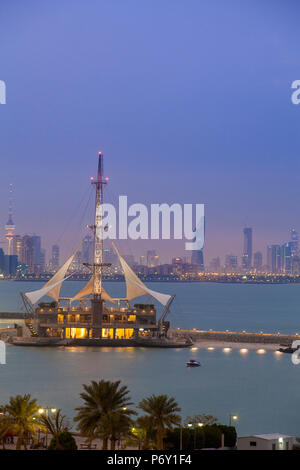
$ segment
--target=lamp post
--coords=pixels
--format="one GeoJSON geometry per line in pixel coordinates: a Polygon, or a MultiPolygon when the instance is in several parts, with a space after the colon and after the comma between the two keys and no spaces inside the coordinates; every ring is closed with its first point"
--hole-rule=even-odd
{"type": "MultiPolygon", "coordinates": [[[[45,413],[48,419],[49,413],[50,411],[51,413],[54,414],[57,412],[57,409],[52,407],[53,408],[47,407],[43,408],[39,408],[38,413],[41,415],[45,413]]],[[[45,445],[47,448],[47,430],[46,433],[46,440],[45,445]]]]}
{"type": "Polygon", "coordinates": [[[234,414],[230,414],[229,417],[229,426],[232,426],[232,421],[237,421],[238,419],[238,415],[234,414]]]}
{"type": "Polygon", "coordinates": [[[200,422],[196,423],[188,423],[187,427],[188,426],[190,428],[194,427],[194,451],[196,448],[196,429],[200,427],[203,427],[204,424],[200,422]]]}

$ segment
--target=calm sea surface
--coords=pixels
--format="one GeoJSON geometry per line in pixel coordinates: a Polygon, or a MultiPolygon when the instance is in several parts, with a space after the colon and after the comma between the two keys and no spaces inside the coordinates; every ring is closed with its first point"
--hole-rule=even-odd
{"type": "MultiPolygon", "coordinates": [[[[74,408],[80,404],[79,394],[83,383],[102,378],[113,380],[120,379],[130,388],[132,397],[136,403],[143,397],[153,393],[166,393],[175,396],[181,407],[183,416],[199,413],[215,414],[224,424],[228,422],[230,413],[239,414],[238,434],[278,432],[300,436],[300,367],[292,364],[290,355],[276,355],[271,350],[261,355],[254,350],[242,355],[238,349],[225,353],[220,349],[209,351],[203,347],[196,350],[178,349],[115,348],[39,348],[7,346],[7,364],[0,366],[0,403],[6,402],[10,395],[28,392],[37,397],[42,406],[62,408],[64,413],[72,418],[74,408]],[[202,367],[197,369],[186,369],[185,362],[192,357],[200,360],[202,367]]],[[[300,332],[300,285],[252,285],[197,283],[148,283],[152,289],[168,293],[176,293],[175,305],[170,319],[173,327],[242,331],[256,331],[290,333],[300,332]]],[[[18,292],[35,290],[42,284],[0,281],[0,311],[19,311],[22,306],[18,292]]],[[[106,283],[105,287],[114,296],[124,296],[124,286],[120,283],[106,283]]],[[[80,289],[82,282],[66,282],[61,294],[68,295],[80,289]]],[[[0,327],[9,324],[9,320],[0,320],[0,327]]]]}

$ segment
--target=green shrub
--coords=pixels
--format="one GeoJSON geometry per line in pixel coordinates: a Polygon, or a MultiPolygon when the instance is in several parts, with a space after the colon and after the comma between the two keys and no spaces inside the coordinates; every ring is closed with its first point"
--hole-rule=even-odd
{"type": "Polygon", "coordinates": [[[71,433],[68,431],[61,431],[57,436],[52,438],[48,448],[48,450],[77,450],[77,445],[75,440],[71,433]]]}

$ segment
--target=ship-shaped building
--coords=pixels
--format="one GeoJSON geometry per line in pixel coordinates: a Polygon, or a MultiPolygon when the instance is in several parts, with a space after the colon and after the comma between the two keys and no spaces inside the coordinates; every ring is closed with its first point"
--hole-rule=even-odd
{"type": "Polygon", "coordinates": [[[77,345],[122,346],[178,347],[189,346],[190,342],[170,339],[168,332],[170,324],[166,319],[175,295],[171,295],[160,293],[148,288],[138,277],[124,259],[113,242],[113,246],[122,268],[126,284],[126,298],[112,298],[105,289],[103,283],[103,273],[106,265],[103,261],[103,236],[104,232],[102,211],[103,197],[103,188],[107,183],[107,179],[103,177],[103,154],[99,153],[97,178],[91,180],[96,192],[94,224],[90,226],[94,237],[94,259],[92,264],[88,265],[92,273],[90,278],[86,285],[71,298],[61,297],[60,293],[63,282],[68,279],[67,272],[80,247],[80,245],[58,271],[41,289],[21,294],[27,311],[25,323],[28,332],[21,338],[16,338],[13,344],[22,345],[77,345]],[[153,300],[149,303],[131,303],[136,299],[147,294],[157,300],[164,308],[162,315],[157,320],[157,312],[153,300]],[[52,301],[41,301],[45,296],[50,297],[52,301]]]}

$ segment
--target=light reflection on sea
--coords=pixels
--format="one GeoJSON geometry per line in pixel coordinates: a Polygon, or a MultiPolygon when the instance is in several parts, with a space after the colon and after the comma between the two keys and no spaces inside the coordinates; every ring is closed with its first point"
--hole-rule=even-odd
{"type": "MultiPolygon", "coordinates": [[[[74,407],[80,404],[79,394],[83,383],[102,378],[113,380],[120,379],[129,386],[133,398],[136,403],[143,397],[152,393],[166,393],[174,395],[182,407],[184,416],[202,412],[216,415],[224,423],[228,422],[230,413],[239,414],[237,427],[240,434],[276,432],[300,435],[300,422],[297,411],[299,407],[300,367],[292,364],[290,355],[276,353],[260,346],[254,349],[242,345],[227,352],[223,352],[223,346],[212,349],[195,345],[193,350],[178,349],[114,348],[26,348],[7,346],[7,365],[0,366],[0,396],[3,403],[13,394],[29,392],[39,398],[41,406],[62,407],[65,414],[72,416],[74,407]],[[201,361],[201,368],[189,369],[184,365],[190,357],[201,361]],[[265,353],[259,354],[257,349],[265,349],[265,353]]],[[[174,327],[228,329],[235,330],[297,332],[300,321],[299,311],[300,285],[263,286],[259,285],[179,284],[163,284],[153,283],[150,287],[167,293],[176,290],[179,306],[173,315],[174,327]]],[[[38,287],[37,283],[0,283],[0,310],[16,311],[18,303],[18,290],[30,290],[38,287]]],[[[113,295],[121,291],[122,285],[110,282],[109,288],[113,295]]],[[[75,283],[66,283],[66,290],[74,292],[75,283]]],[[[0,326],[10,322],[1,319],[0,326]]]]}

